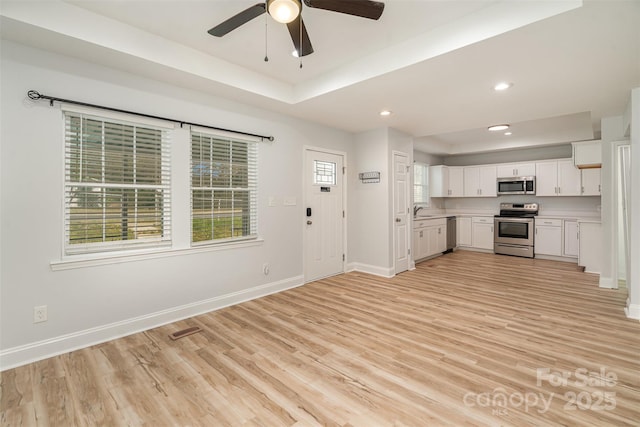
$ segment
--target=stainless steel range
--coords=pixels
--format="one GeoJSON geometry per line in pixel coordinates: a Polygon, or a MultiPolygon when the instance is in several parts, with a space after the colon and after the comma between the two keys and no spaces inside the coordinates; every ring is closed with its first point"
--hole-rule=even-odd
{"type": "Polygon", "coordinates": [[[494,221],[494,253],[534,258],[534,219],[538,212],[538,203],[500,203],[500,214],[495,216],[494,221]]]}

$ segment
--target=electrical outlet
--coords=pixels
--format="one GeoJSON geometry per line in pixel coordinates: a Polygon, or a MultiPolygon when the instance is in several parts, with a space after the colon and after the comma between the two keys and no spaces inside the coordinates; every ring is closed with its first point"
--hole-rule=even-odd
{"type": "Polygon", "coordinates": [[[264,275],[268,275],[270,272],[270,267],[269,263],[264,263],[263,266],[263,271],[264,275]]]}
{"type": "Polygon", "coordinates": [[[47,306],[45,305],[43,306],[38,306],[34,307],[34,317],[33,322],[35,323],[46,322],[47,320],[47,306]]]}

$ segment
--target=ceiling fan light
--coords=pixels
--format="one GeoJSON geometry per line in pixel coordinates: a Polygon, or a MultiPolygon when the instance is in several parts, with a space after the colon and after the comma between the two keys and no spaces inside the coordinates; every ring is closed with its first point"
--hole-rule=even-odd
{"type": "Polygon", "coordinates": [[[299,0],[269,0],[268,5],[268,11],[271,16],[278,22],[286,24],[291,22],[297,18],[300,12],[301,6],[299,0]]]}

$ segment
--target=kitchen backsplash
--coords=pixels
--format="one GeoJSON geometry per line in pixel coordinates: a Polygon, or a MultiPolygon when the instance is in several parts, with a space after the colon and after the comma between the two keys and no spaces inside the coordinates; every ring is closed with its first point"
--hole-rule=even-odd
{"type": "Polygon", "coordinates": [[[573,197],[542,197],[518,195],[512,196],[504,196],[485,198],[445,198],[439,199],[439,203],[443,203],[445,211],[467,211],[471,212],[475,211],[484,212],[493,211],[498,214],[500,203],[531,203],[535,202],[539,204],[539,215],[570,215],[590,217],[600,217],[601,198],[596,196],[592,197],[585,196],[573,197]]]}

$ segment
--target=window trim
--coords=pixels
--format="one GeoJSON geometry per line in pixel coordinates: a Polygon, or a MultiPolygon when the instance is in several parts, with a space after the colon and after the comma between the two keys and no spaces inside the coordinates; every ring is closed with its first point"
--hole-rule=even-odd
{"type": "MultiPolygon", "coordinates": [[[[172,171],[173,155],[171,147],[172,131],[175,127],[172,123],[161,120],[138,116],[131,114],[109,111],[61,103],[62,150],[62,260],[94,258],[110,258],[124,256],[141,251],[152,252],[158,250],[165,250],[173,246],[173,240],[172,171]],[[67,190],[72,181],[67,181],[68,171],[67,167],[68,145],[67,124],[68,114],[81,116],[103,122],[119,123],[144,128],[152,128],[162,132],[161,141],[161,164],[166,163],[168,170],[163,176],[167,181],[152,187],[162,187],[164,194],[168,195],[168,200],[163,200],[163,219],[167,222],[163,226],[163,232],[168,238],[154,237],[142,239],[138,241],[125,241],[121,240],[104,242],[71,244],[68,239],[68,227],[67,190]]],[[[101,184],[104,188],[115,187],[119,188],[118,184],[104,183],[97,183],[96,188],[101,184]]],[[[63,261],[51,261],[52,265],[63,261]]],[[[144,183],[136,187],[145,187],[144,183]]]]}
{"type": "MultiPolygon", "coordinates": [[[[216,246],[232,244],[238,242],[254,241],[259,240],[258,223],[258,204],[259,166],[258,162],[259,154],[259,139],[246,138],[241,138],[226,132],[219,132],[214,130],[192,126],[189,133],[188,143],[189,147],[189,240],[191,248],[198,248],[210,246],[216,246]],[[249,172],[246,190],[248,194],[249,223],[249,228],[254,232],[247,235],[198,241],[193,241],[193,228],[194,210],[193,199],[194,189],[199,189],[204,187],[193,187],[193,171],[194,167],[193,148],[193,138],[194,134],[198,134],[213,139],[228,141],[232,143],[236,142],[247,144],[247,162],[249,171],[253,167],[253,177],[249,172]]],[[[234,187],[229,186],[228,188],[222,188],[217,191],[234,191],[234,187]]],[[[213,186],[203,189],[216,191],[213,186]]]]}
{"type": "Polygon", "coordinates": [[[430,185],[431,187],[429,171],[430,165],[426,163],[422,162],[414,161],[414,168],[412,180],[413,184],[413,190],[412,195],[414,200],[413,201],[414,206],[419,206],[423,208],[429,208],[431,204],[431,196],[430,185]],[[415,181],[416,167],[424,168],[427,180],[427,185],[418,184],[417,185],[415,181]],[[415,201],[415,190],[416,186],[422,187],[426,187],[426,201],[415,201]]]}
{"type": "Polygon", "coordinates": [[[53,271],[60,271],[106,265],[119,264],[123,263],[188,255],[240,248],[245,248],[264,245],[264,240],[260,238],[255,239],[221,243],[212,245],[201,245],[192,247],[176,248],[163,248],[145,249],[141,248],[129,250],[107,252],[93,253],[64,257],[60,260],[50,261],[50,269],[53,271]]]}

